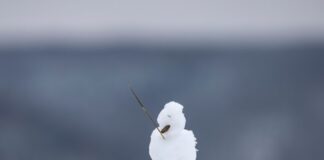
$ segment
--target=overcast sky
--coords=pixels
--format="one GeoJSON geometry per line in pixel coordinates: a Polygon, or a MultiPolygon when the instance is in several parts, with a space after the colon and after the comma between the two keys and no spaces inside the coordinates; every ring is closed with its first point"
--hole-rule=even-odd
{"type": "Polygon", "coordinates": [[[245,33],[249,32],[254,33],[274,33],[278,34],[290,32],[302,33],[300,32],[324,33],[324,1],[320,0],[228,0],[120,0],[16,0],[0,0],[0,35],[58,35],[89,35],[129,34],[151,33],[155,35],[176,34],[184,34],[188,33],[197,34],[230,34],[245,33]]]}

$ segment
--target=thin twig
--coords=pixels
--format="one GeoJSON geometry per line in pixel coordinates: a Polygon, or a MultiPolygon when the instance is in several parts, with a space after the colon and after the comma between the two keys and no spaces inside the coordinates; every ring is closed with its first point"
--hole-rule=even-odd
{"type": "Polygon", "coordinates": [[[139,104],[141,109],[142,109],[145,114],[150,120],[152,122],[154,126],[158,131],[162,137],[164,140],[165,138],[162,133],[158,127],[157,123],[153,120],[152,116],[151,116],[146,108],[135,92],[132,88],[130,84],[129,83],[129,88],[135,98],[139,104]]]}

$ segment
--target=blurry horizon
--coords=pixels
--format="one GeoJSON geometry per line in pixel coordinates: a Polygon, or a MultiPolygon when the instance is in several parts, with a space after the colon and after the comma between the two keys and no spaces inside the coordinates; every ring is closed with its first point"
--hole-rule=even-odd
{"type": "Polygon", "coordinates": [[[101,39],[107,39],[112,41],[116,38],[141,38],[151,40],[165,39],[170,40],[177,38],[181,40],[205,38],[215,40],[231,37],[247,39],[253,38],[258,39],[258,37],[269,39],[273,38],[273,41],[288,38],[300,37],[321,38],[324,36],[324,27],[323,12],[324,2],[319,0],[276,0],[269,2],[265,0],[252,0],[244,1],[234,0],[230,1],[226,0],[221,0],[213,1],[209,0],[197,1],[192,0],[188,1],[176,0],[157,1],[141,0],[137,1],[125,0],[120,1],[112,0],[105,1],[99,0],[84,0],[80,1],[74,0],[58,0],[54,1],[46,0],[38,0],[22,1],[14,0],[6,1],[2,0],[0,3],[0,42],[9,40],[16,41],[23,39],[27,40],[59,39],[61,40],[66,39],[74,41],[90,39],[97,41],[101,39]]]}

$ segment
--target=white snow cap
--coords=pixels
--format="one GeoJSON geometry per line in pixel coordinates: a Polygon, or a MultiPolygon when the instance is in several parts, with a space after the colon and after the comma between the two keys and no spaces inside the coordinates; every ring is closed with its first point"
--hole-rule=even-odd
{"type": "Polygon", "coordinates": [[[149,146],[149,152],[152,160],[196,160],[196,151],[197,153],[196,144],[196,139],[192,131],[185,129],[186,120],[183,111],[183,106],[176,102],[172,101],[167,103],[161,111],[157,119],[159,125],[159,129],[163,132],[164,140],[156,129],[152,132],[150,145],[149,146]]]}

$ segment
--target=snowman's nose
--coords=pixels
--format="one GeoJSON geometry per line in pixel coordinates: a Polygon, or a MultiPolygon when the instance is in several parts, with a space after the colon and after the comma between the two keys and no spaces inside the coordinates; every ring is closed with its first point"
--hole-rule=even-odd
{"type": "Polygon", "coordinates": [[[167,132],[170,128],[171,126],[170,125],[166,125],[161,131],[161,133],[163,133],[167,132]]]}

